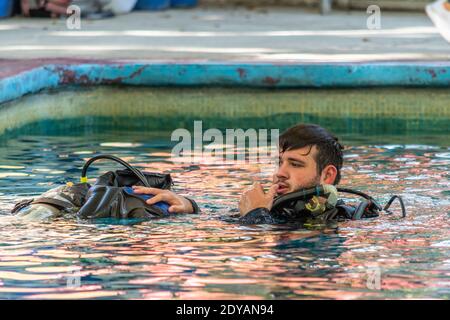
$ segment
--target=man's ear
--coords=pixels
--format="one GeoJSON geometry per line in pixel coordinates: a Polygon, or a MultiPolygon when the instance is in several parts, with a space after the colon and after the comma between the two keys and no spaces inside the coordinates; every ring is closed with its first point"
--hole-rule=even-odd
{"type": "Polygon", "coordinates": [[[321,184],[334,184],[335,181],[337,176],[337,168],[333,165],[328,165],[322,170],[321,179],[321,184]]]}

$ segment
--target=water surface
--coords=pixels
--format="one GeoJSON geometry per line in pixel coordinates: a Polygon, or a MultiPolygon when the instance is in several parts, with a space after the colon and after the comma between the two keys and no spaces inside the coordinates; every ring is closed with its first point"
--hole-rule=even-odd
{"type": "MultiPolygon", "coordinates": [[[[27,135],[19,134],[0,141],[0,299],[88,298],[114,299],[319,299],[450,298],[450,188],[448,135],[435,135],[390,136],[379,134],[370,136],[342,135],[346,148],[342,184],[368,192],[383,203],[393,194],[402,195],[407,206],[408,217],[400,220],[399,205],[393,205],[394,215],[385,215],[378,219],[341,223],[338,229],[313,230],[290,226],[243,226],[221,218],[232,215],[242,191],[256,178],[268,184],[270,175],[263,167],[253,164],[211,164],[189,165],[175,164],[169,159],[172,143],[167,132],[99,131],[60,132],[55,134],[27,135]],[[178,215],[171,218],[144,222],[107,220],[93,222],[73,219],[62,219],[50,222],[26,222],[10,216],[9,211],[18,200],[32,197],[60,184],[78,180],[83,161],[98,153],[108,153],[121,157],[143,170],[171,172],[176,182],[175,190],[196,199],[203,211],[201,215],[178,215]]],[[[109,169],[117,168],[113,163],[101,162],[89,169],[89,176],[94,177],[109,169]]]]}

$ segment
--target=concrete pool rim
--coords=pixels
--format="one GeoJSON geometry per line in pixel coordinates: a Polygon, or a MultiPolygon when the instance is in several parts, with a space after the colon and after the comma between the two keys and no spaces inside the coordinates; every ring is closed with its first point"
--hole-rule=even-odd
{"type": "Polygon", "coordinates": [[[376,87],[418,87],[422,88],[443,87],[450,87],[450,62],[445,61],[439,62],[381,62],[359,63],[254,63],[250,62],[154,61],[84,61],[80,60],[46,61],[30,64],[28,60],[21,65],[20,60],[15,60],[12,67],[2,73],[1,67],[9,62],[4,59],[0,65],[0,104],[17,99],[25,95],[48,89],[55,89],[66,86],[125,85],[136,86],[177,86],[181,87],[198,86],[215,86],[269,88],[285,89],[292,88],[353,88],[376,87]]]}

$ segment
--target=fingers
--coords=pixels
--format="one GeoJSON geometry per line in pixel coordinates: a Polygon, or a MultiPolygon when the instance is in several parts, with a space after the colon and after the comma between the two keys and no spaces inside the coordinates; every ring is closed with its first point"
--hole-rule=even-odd
{"type": "Polygon", "coordinates": [[[278,187],[278,184],[273,184],[270,188],[267,194],[268,197],[272,198],[276,196],[278,187]]]}
{"type": "Polygon", "coordinates": [[[255,182],[253,185],[253,189],[257,190],[258,191],[264,192],[264,191],[260,183],[259,182],[255,182]]]}
{"type": "Polygon", "coordinates": [[[171,213],[181,213],[185,212],[185,207],[182,205],[173,205],[169,207],[168,211],[171,213]]]}
{"type": "Polygon", "coordinates": [[[165,191],[168,191],[162,189],[146,187],[138,186],[133,186],[133,192],[137,194],[150,194],[155,196],[145,202],[150,205],[151,205],[161,201],[164,201],[169,202],[169,197],[165,191]]]}
{"type": "Polygon", "coordinates": [[[156,195],[150,199],[145,202],[150,205],[154,204],[158,202],[164,201],[168,198],[163,194],[160,194],[156,195]]]}
{"type": "MultiPolygon", "coordinates": [[[[262,195],[266,194],[263,187],[262,186],[259,182],[255,182],[245,193],[251,193],[264,194],[262,195]]],[[[275,191],[277,188],[278,187],[274,187],[275,191]]],[[[269,192],[271,192],[270,189],[269,192]]]]}
{"type": "Polygon", "coordinates": [[[268,191],[266,195],[267,203],[267,208],[270,210],[272,207],[274,199],[277,193],[278,185],[279,184],[273,184],[268,191]]]}
{"type": "Polygon", "coordinates": [[[156,188],[145,187],[141,186],[133,186],[133,191],[138,194],[149,194],[156,195],[162,193],[167,190],[165,190],[156,188]]]}
{"type": "Polygon", "coordinates": [[[170,205],[168,211],[171,213],[193,213],[194,209],[190,201],[168,190],[162,189],[139,186],[133,186],[134,193],[139,194],[151,194],[155,196],[145,202],[150,205],[155,204],[159,202],[165,202],[170,205]]]}
{"type": "Polygon", "coordinates": [[[255,182],[251,185],[253,186],[248,187],[244,192],[244,194],[247,194],[255,191],[264,192],[262,187],[260,183],[259,182],[255,182]]]}
{"type": "Polygon", "coordinates": [[[259,182],[255,182],[250,188],[243,193],[240,199],[239,203],[239,207],[240,215],[243,216],[252,210],[256,208],[264,207],[270,209],[277,186],[272,186],[268,193],[266,194],[262,186],[259,182]]]}

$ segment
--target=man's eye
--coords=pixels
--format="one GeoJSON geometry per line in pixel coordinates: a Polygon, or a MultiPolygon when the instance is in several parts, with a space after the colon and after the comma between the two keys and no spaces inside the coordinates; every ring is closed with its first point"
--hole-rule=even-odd
{"type": "Polygon", "coordinates": [[[301,167],[304,165],[297,163],[292,163],[290,164],[294,167],[301,167]]]}

